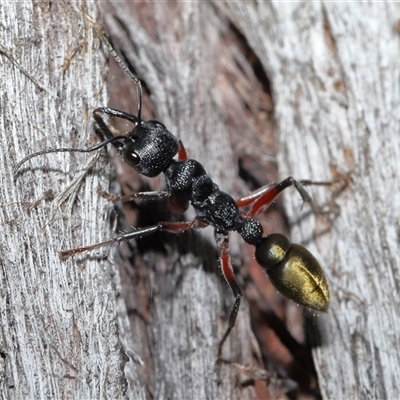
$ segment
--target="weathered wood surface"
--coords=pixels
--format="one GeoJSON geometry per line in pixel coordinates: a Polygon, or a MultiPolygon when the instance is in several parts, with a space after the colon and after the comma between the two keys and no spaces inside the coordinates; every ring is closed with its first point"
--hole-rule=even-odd
{"type": "Polygon", "coordinates": [[[0,123],[1,191],[0,310],[0,396],[5,399],[46,398],[125,398],[126,381],[123,374],[126,358],[119,340],[116,312],[117,289],[112,286],[111,275],[113,268],[106,258],[96,257],[61,261],[58,252],[84,242],[94,242],[107,238],[112,234],[107,218],[109,203],[95,194],[97,186],[108,187],[110,168],[103,154],[95,164],[93,154],[80,155],[64,153],[54,154],[33,159],[22,167],[17,177],[13,177],[13,166],[29,153],[49,148],[64,147],[86,147],[98,140],[92,129],[91,112],[94,107],[107,102],[105,82],[105,57],[99,49],[99,40],[89,22],[84,18],[83,9],[95,19],[99,15],[96,3],[83,1],[67,2],[1,2],[0,7],[0,80],[1,90],[0,123]]]}
{"type": "MultiPolygon", "coordinates": [[[[335,219],[311,215],[293,192],[286,193],[285,204],[293,240],[307,246],[323,264],[331,285],[332,304],[328,315],[314,318],[306,333],[312,337],[320,328],[323,342],[313,350],[320,390],[324,398],[399,398],[399,287],[398,226],[400,204],[398,190],[400,79],[399,6],[394,3],[355,3],[195,2],[101,3],[100,14],[92,2],[59,3],[49,5],[42,2],[0,4],[1,144],[1,219],[2,223],[1,282],[0,390],[4,398],[63,397],[79,398],[124,397],[136,398],[262,398],[267,390],[262,386],[241,388],[236,370],[224,364],[218,376],[214,368],[216,347],[224,329],[232,298],[213,269],[217,268],[217,255],[212,244],[212,230],[169,238],[164,236],[117,249],[106,249],[61,262],[57,251],[113,236],[108,219],[112,205],[96,194],[97,188],[117,190],[104,155],[88,170],[93,155],[53,154],[29,161],[15,181],[12,175],[13,164],[29,153],[51,147],[87,147],[99,139],[93,134],[91,110],[105,104],[136,113],[135,88],[129,80],[121,81],[114,66],[109,77],[110,103],[105,94],[105,58],[94,29],[85,15],[104,21],[113,41],[143,81],[150,96],[144,99],[144,118],[158,118],[185,143],[190,156],[200,160],[221,188],[238,196],[251,189],[251,180],[264,184],[276,178],[269,168],[275,152],[265,131],[271,128],[277,140],[279,177],[293,176],[320,181],[339,180],[337,186],[309,189],[319,204],[337,213],[335,219]],[[274,121],[267,119],[272,109],[262,92],[271,88],[274,121]],[[334,192],[349,173],[348,185],[338,196],[334,192]],[[249,176],[238,179],[238,157],[249,176]],[[64,193],[78,177],[78,182],[63,203],[64,193]],[[258,58],[258,65],[246,42],[258,58]]],[[[246,301],[223,355],[235,362],[256,364],[246,301]]],[[[246,272],[253,264],[245,246],[232,236],[232,253],[246,280],[246,295],[254,307],[256,287],[246,272]]],[[[162,187],[162,180],[140,181],[116,161],[116,174],[124,191],[162,187]]],[[[127,220],[119,229],[129,229],[131,214],[138,224],[150,223],[158,205],[134,209],[124,206],[127,220]]],[[[266,340],[257,333],[270,372],[279,356],[265,353],[266,340]]],[[[287,326],[301,312],[289,302],[283,315],[287,326]]],[[[272,297],[270,309],[281,310],[283,302],[272,297]]],[[[269,395],[279,395],[279,386],[271,385],[269,395]]]]}

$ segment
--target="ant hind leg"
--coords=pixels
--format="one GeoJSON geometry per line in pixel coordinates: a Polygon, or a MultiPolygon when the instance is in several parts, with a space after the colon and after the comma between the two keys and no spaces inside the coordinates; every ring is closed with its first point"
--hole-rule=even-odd
{"type": "Polygon", "coordinates": [[[218,247],[220,248],[221,252],[220,262],[221,266],[221,270],[224,277],[231,289],[235,298],[234,304],[230,312],[228,320],[228,326],[218,346],[217,359],[217,363],[220,363],[222,360],[222,348],[231,331],[235,324],[236,319],[240,308],[241,300],[243,293],[239,285],[236,280],[233,270],[230,256],[228,252],[229,242],[227,233],[222,233],[215,231],[215,239],[218,247]]]}

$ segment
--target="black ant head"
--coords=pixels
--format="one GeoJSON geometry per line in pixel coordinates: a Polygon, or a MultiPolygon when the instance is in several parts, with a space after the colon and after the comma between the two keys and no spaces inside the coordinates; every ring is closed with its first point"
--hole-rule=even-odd
{"type": "Polygon", "coordinates": [[[128,136],[126,141],[120,152],[122,159],[139,173],[149,177],[154,177],[165,171],[171,162],[172,158],[177,154],[179,147],[178,139],[168,131],[164,125],[157,121],[152,120],[150,121],[140,121],[128,136]]]}
{"type": "Polygon", "coordinates": [[[105,141],[88,149],[63,148],[46,150],[34,153],[26,157],[15,166],[14,174],[27,161],[34,157],[44,154],[59,152],[91,152],[99,149],[110,143],[118,150],[123,160],[140,174],[150,177],[155,177],[166,170],[179,149],[179,141],[166,128],[162,123],[154,120],[144,121],[141,119],[142,97],[142,90],[141,83],[138,79],[128,68],[115,51],[111,45],[105,34],[103,34],[103,39],[111,54],[115,60],[128,76],[132,79],[136,86],[138,99],[138,111],[137,116],[130,115],[127,119],[136,124],[135,128],[126,136],[113,136],[107,127],[100,114],[101,112],[125,118],[127,114],[116,110],[111,110],[107,108],[99,108],[93,111],[94,117],[97,123],[107,138],[105,141]]]}
{"type": "Polygon", "coordinates": [[[165,171],[178,151],[179,147],[178,141],[166,128],[162,123],[152,120],[146,122],[141,119],[142,97],[142,88],[140,80],[131,72],[115,51],[111,45],[105,34],[103,34],[103,39],[114,59],[135,84],[137,91],[138,102],[137,125],[127,137],[123,146],[117,146],[123,160],[140,174],[150,177],[154,177],[165,171]]]}

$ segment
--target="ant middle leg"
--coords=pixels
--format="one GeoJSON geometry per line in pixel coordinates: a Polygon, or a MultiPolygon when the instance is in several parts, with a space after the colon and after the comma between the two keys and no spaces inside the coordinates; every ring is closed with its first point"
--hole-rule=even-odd
{"type": "Polygon", "coordinates": [[[182,201],[178,198],[167,191],[153,191],[132,193],[127,195],[121,196],[113,195],[103,190],[99,189],[98,194],[102,197],[110,201],[115,202],[122,202],[122,203],[135,200],[148,201],[154,201],[158,200],[167,199],[168,201],[168,208],[172,213],[177,214],[182,214],[188,209],[189,205],[189,201],[182,201]]]}
{"type": "Polygon", "coordinates": [[[124,241],[128,241],[152,235],[154,233],[163,231],[176,234],[184,232],[191,228],[203,228],[209,225],[207,223],[197,217],[191,221],[185,222],[160,222],[155,225],[143,228],[140,228],[122,235],[113,238],[109,240],[91,245],[76,248],[60,252],[60,258],[67,258],[79,253],[82,253],[110,245],[114,243],[120,243],[124,241]]]}
{"type": "Polygon", "coordinates": [[[107,192],[99,188],[97,192],[102,197],[110,201],[115,202],[122,202],[122,203],[134,200],[149,201],[153,201],[170,198],[171,194],[167,191],[152,191],[132,193],[127,195],[121,196],[114,195],[107,192]]]}

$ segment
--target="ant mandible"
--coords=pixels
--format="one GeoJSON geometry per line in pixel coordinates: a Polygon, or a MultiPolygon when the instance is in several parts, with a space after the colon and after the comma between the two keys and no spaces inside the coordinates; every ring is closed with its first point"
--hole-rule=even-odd
{"type": "Polygon", "coordinates": [[[258,263],[266,272],[275,288],[285,296],[301,305],[321,311],[328,311],[330,298],[328,285],[324,274],[318,262],[310,252],[301,245],[293,244],[282,234],[271,234],[264,237],[261,223],[253,218],[258,214],[268,208],[282,191],[291,186],[295,187],[305,202],[311,202],[310,196],[299,182],[290,177],[273,186],[265,186],[236,201],[228,194],[220,190],[207,174],[201,163],[188,157],[182,142],[169,132],[163,124],[155,120],[144,121],[141,117],[142,99],[142,90],[140,81],[130,71],[115,51],[103,33],[103,39],[114,59],[136,85],[138,100],[138,109],[137,116],[107,107],[94,109],[93,116],[106,140],[88,149],[63,148],[46,150],[31,154],[16,165],[15,172],[28,160],[39,155],[56,152],[91,152],[112,144],[125,162],[140,174],[152,178],[164,172],[167,190],[158,192],[143,192],[130,195],[128,199],[152,200],[167,197],[169,210],[175,213],[183,213],[191,204],[197,216],[190,222],[160,222],[156,225],[137,229],[104,242],[60,252],[61,257],[66,258],[77,254],[124,241],[140,238],[161,231],[180,233],[192,228],[203,228],[210,225],[214,228],[216,243],[220,251],[220,263],[222,273],[236,300],[229,315],[227,330],[218,345],[218,359],[221,358],[222,347],[234,326],[243,294],[236,280],[228,251],[229,243],[228,235],[230,231],[236,231],[241,235],[245,242],[255,247],[255,257],[258,263]],[[131,121],[135,126],[127,136],[113,136],[101,115],[105,114],[131,121]],[[251,208],[247,213],[240,213],[239,210],[245,207],[251,208]]]}

